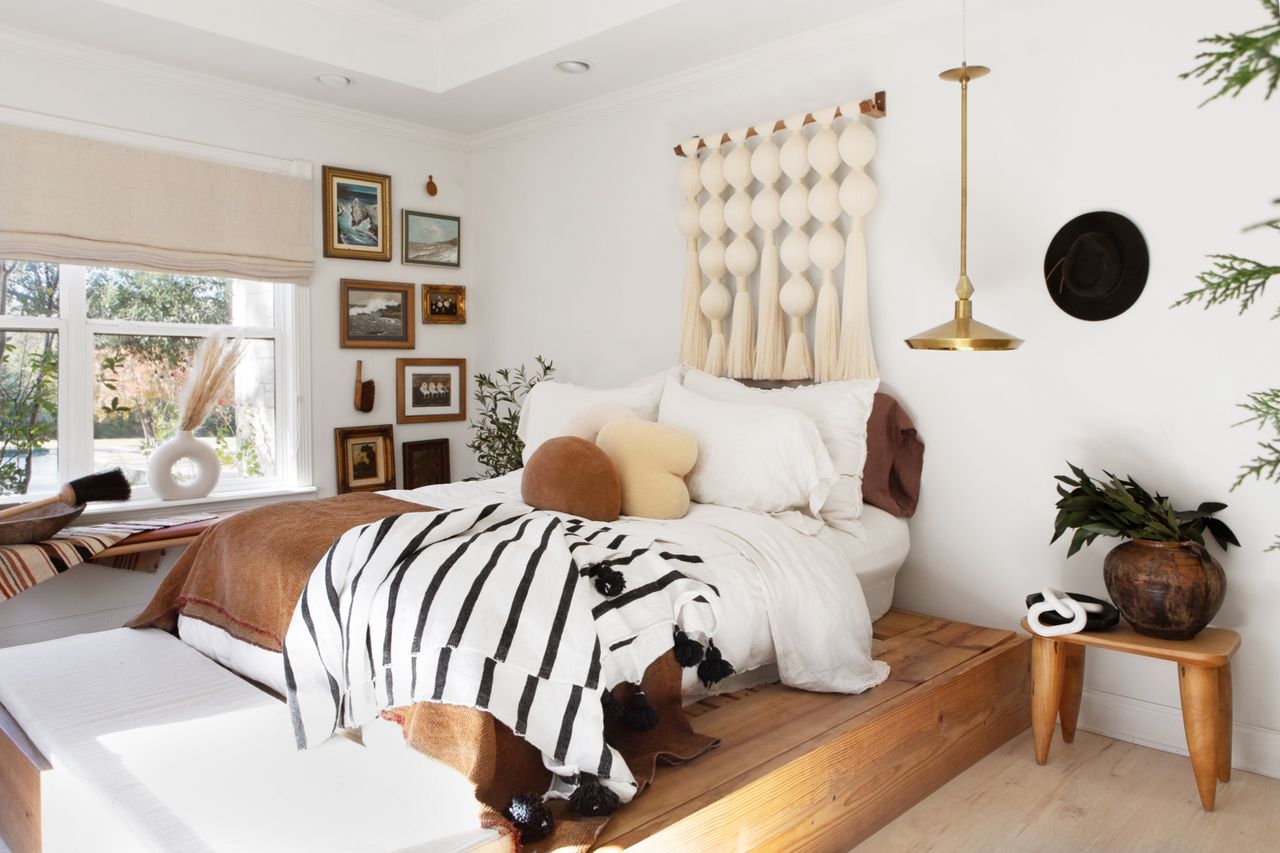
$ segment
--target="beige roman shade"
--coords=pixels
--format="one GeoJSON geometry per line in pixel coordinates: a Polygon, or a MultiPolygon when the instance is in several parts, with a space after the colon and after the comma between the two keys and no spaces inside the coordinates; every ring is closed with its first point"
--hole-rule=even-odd
{"type": "Polygon", "coordinates": [[[308,283],[314,266],[312,182],[307,179],[148,149],[0,124],[0,257],[83,264],[278,282],[308,283]]]}

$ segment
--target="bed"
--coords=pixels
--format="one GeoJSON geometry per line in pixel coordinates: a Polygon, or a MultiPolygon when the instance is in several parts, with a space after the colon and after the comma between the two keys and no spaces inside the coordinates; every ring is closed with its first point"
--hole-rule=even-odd
{"type": "MultiPolygon", "coordinates": [[[[190,548],[204,553],[167,578],[155,603],[132,624],[166,629],[112,631],[0,651],[0,720],[3,724],[0,829],[14,850],[83,849],[77,825],[42,818],[72,810],[100,815],[99,849],[463,850],[513,845],[500,806],[519,788],[483,793],[473,765],[453,761],[456,744],[422,743],[421,732],[491,720],[486,749],[530,754],[560,826],[584,833],[550,839],[577,850],[593,844],[621,797],[623,819],[602,836],[632,844],[673,830],[706,836],[705,811],[717,803],[691,789],[734,791],[768,780],[790,760],[831,765],[830,753],[876,731],[882,715],[937,708],[940,730],[947,713],[971,712],[977,688],[957,671],[980,673],[997,692],[961,746],[964,762],[1019,730],[1024,696],[1017,685],[1025,651],[1009,634],[891,612],[894,581],[910,546],[906,513],[849,505],[821,518],[836,501],[779,511],[697,502],[683,518],[661,521],[627,516],[604,524],[524,506],[521,471],[500,478],[278,507],[224,523],[190,548]],[[405,582],[409,601],[424,601],[417,634],[440,587],[476,575],[469,594],[458,598],[457,638],[472,607],[505,577],[505,594],[514,595],[503,644],[526,629],[514,619],[548,555],[560,554],[571,575],[554,622],[561,626],[587,588],[598,631],[602,612],[631,632],[605,647],[603,713],[621,698],[626,726],[607,721],[600,745],[587,737],[603,709],[579,697],[596,686],[605,634],[599,633],[588,679],[575,685],[551,673],[569,653],[544,659],[540,695],[531,679],[521,698],[507,688],[508,717],[497,707],[508,651],[496,653],[499,679],[493,687],[490,659],[468,679],[468,653],[451,638],[423,679],[435,683],[435,700],[398,708],[391,688],[410,679],[387,658],[375,668],[374,636],[405,645],[412,630],[394,621],[396,591],[421,553],[479,540],[485,547],[458,546],[428,587],[405,582]],[[568,697],[556,754],[523,728],[549,691],[568,697]],[[697,658],[732,660],[727,678],[680,659],[683,630],[697,638],[697,658]],[[262,541],[275,550],[255,566],[218,549],[218,543],[262,541]],[[614,562],[626,567],[631,590],[605,592],[602,573],[614,562]],[[668,792],[627,803],[655,777],[683,773],[668,792]],[[629,765],[643,755],[634,781],[604,776],[618,750],[629,765]],[[717,744],[738,742],[747,731],[753,743],[686,763],[717,744]],[[598,813],[586,791],[612,793],[614,805],[598,813]],[[376,833],[339,818],[353,809],[379,828],[376,833]],[[373,619],[348,636],[348,622],[368,605],[373,619]],[[306,690],[332,704],[332,715],[317,717],[306,690]],[[347,797],[352,777],[380,782],[347,797]],[[408,720],[418,708],[438,714],[415,728],[408,720]],[[192,566],[213,563],[213,582],[198,577],[192,566]],[[276,625],[264,627],[256,610],[275,610],[276,625]],[[637,707],[662,720],[633,725],[637,707]],[[653,736],[675,731],[680,737],[656,747],[653,736]],[[776,730],[780,718],[797,723],[785,737],[776,730]],[[355,594],[367,571],[379,580],[355,594]],[[584,745],[602,769],[580,759],[584,745]],[[583,820],[571,821],[559,797],[583,820]],[[675,771],[655,769],[664,755],[675,771]]],[[[917,759],[932,769],[903,795],[916,797],[960,769],[954,755],[927,750],[917,759]]],[[[772,832],[792,809],[783,802],[757,823],[759,833],[772,832]]],[[[788,413],[823,455],[814,421],[788,413]]],[[[804,784],[831,786],[843,777],[810,769],[804,784]]],[[[773,480],[792,477],[790,459],[781,458],[773,480]]],[[[827,459],[829,483],[849,478],[827,459]]],[[[418,636],[413,645],[412,682],[418,679],[418,636]]],[[[750,455],[772,434],[757,432],[750,455]]],[[[840,837],[866,832],[866,820],[840,837]]]]}

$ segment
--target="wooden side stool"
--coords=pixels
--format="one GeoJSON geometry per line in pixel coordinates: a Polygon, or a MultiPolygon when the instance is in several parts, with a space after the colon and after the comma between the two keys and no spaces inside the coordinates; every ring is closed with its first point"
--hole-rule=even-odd
{"type": "Polygon", "coordinates": [[[1106,632],[1083,632],[1048,638],[1033,633],[1024,618],[1021,626],[1032,635],[1032,716],[1034,741],[1037,764],[1046,764],[1056,719],[1060,718],[1064,742],[1073,742],[1082,694],[1085,650],[1089,646],[1173,661],[1178,665],[1181,706],[1187,743],[1201,802],[1207,811],[1214,810],[1217,783],[1230,781],[1232,748],[1232,689],[1230,661],[1242,641],[1237,631],[1208,627],[1186,642],[1143,636],[1124,623],[1106,632]]]}

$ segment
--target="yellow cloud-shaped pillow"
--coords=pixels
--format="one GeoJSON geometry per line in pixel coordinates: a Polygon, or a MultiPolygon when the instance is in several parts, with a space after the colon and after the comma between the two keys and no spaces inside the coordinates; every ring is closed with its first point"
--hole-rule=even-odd
{"type": "Polygon", "coordinates": [[[596,442],[612,459],[621,483],[622,502],[621,511],[623,515],[660,519],[682,518],[688,512],[690,497],[684,478],[695,465],[698,454],[697,442],[692,436],[678,429],[657,423],[635,419],[611,421],[600,429],[596,442]]]}

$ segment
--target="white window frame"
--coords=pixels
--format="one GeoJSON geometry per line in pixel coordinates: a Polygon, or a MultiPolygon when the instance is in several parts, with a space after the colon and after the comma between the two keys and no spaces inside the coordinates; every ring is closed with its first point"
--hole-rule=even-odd
{"type": "MultiPolygon", "coordinates": [[[[147,486],[137,486],[128,505],[90,505],[87,515],[123,517],[152,513],[156,508],[194,505],[238,508],[283,497],[313,495],[309,409],[307,404],[309,335],[309,312],[307,287],[295,285],[273,285],[275,326],[230,326],[89,319],[87,309],[87,267],[61,263],[59,277],[60,308],[58,317],[0,316],[0,326],[11,331],[52,332],[58,333],[58,478],[60,483],[93,472],[94,441],[93,436],[95,367],[93,337],[98,334],[203,336],[215,331],[275,341],[276,387],[276,477],[220,484],[208,498],[161,502],[147,486]]],[[[30,492],[26,497],[35,498],[43,495],[30,492]]]]}

